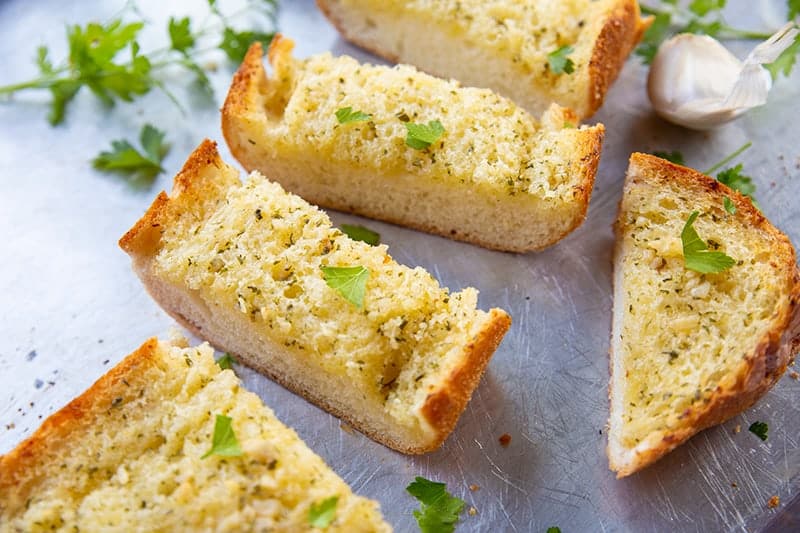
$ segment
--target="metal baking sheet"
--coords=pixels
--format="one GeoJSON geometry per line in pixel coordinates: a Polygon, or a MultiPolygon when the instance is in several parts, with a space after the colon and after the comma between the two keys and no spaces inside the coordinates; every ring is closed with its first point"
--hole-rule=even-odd
{"type": "MultiPolygon", "coordinates": [[[[614,479],[605,457],[609,334],[611,318],[611,229],[630,152],[679,149],[693,167],[706,168],[748,140],[754,145],[739,159],[758,185],[757,196],[764,213],[796,243],[800,243],[800,153],[797,102],[800,97],[800,70],[776,84],[767,105],[712,133],[694,133],[665,123],[652,114],[645,92],[646,69],[632,57],[595,118],[608,127],[603,156],[586,222],[565,240],[544,252],[524,255],[498,253],[382,223],[360,220],[381,233],[397,261],[426,268],[453,290],[470,285],[481,289],[480,306],[502,306],[515,320],[459,424],[441,450],[421,457],[405,457],[341,427],[338,420],[246,368],[236,368],[248,388],[254,391],[359,493],[376,499],[397,531],[414,531],[413,501],[403,490],[416,474],[444,482],[478,512],[473,517],[464,513],[459,531],[543,531],[556,524],[564,531],[762,531],[774,520],[778,530],[799,523],[785,508],[800,491],[800,383],[786,376],[753,408],[718,427],[703,432],[653,466],[625,480],[614,479]],[[769,440],[763,443],[746,429],[755,420],[769,422],[769,440]],[[766,506],[773,494],[783,502],[775,511],[766,506]],[[511,434],[510,446],[500,446],[498,436],[511,434]]],[[[7,451],[149,336],[166,334],[174,324],[146,294],[116,242],[170,180],[193,147],[204,137],[221,140],[218,110],[234,68],[221,61],[212,76],[216,101],[206,104],[178,90],[192,111],[185,116],[157,91],[134,103],[106,109],[84,92],[75,100],[64,125],[52,129],[45,120],[47,95],[30,93],[0,103],[0,228],[5,252],[0,267],[0,453],[7,451]],[[93,171],[89,160],[112,139],[134,137],[145,121],[166,129],[173,146],[162,174],[150,189],[134,189],[122,180],[93,171]]],[[[36,76],[33,55],[40,42],[50,46],[54,58],[65,57],[64,25],[106,19],[121,9],[123,2],[38,0],[0,0],[0,85],[36,76]]],[[[296,41],[299,56],[330,50],[371,61],[377,60],[342,41],[310,0],[283,1],[279,28],[296,41]]],[[[169,14],[203,16],[206,2],[141,0],[137,3],[150,22],[142,37],[144,50],[163,46],[169,14]]],[[[756,30],[777,26],[785,2],[730,1],[729,19],[756,30]]],[[[335,223],[359,219],[331,212],[335,223]]],[[[743,56],[749,45],[739,42],[734,51],[743,56]]]]}

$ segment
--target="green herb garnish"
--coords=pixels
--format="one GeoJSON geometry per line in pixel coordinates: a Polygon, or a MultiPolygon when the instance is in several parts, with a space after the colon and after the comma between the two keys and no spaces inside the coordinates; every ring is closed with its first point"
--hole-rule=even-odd
{"type": "Polygon", "coordinates": [[[223,36],[219,47],[227,56],[232,62],[239,63],[243,60],[246,53],[249,47],[252,43],[257,41],[263,43],[266,48],[274,37],[274,32],[246,31],[237,31],[230,27],[226,27],[223,31],[223,36]]]}
{"type": "Polygon", "coordinates": [[[651,154],[676,164],[684,166],[685,162],[684,157],[682,153],[678,151],[664,152],[666,151],[656,151],[651,154]]]}
{"type": "Polygon", "coordinates": [[[422,503],[420,509],[413,512],[422,533],[452,533],[465,505],[464,501],[449,494],[446,489],[446,484],[431,481],[417,475],[413,482],[406,487],[407,492],[422,503]]]}
{"type": "Polygon", "coordinates": [[[763,441],[766,441],[768,437],[768,424],[764,422],[756,421],[749,426],[749,431],[753,433],[757,436],[763,441]]]}
{"type": "Polygon", "coordinates": [[[728,213],[732,215],[736,213],[736,206],[728,196],[723,197],[723,204],[724,208],[728,213]]]}
{"type": "Polygon", "coordinates": [[[661,43],[673,34],[688,32],[689,33],[705,34],[720,39],[753,39],[764,40],[770,37],[770,33],[764,33],[738,29],[730,26],[722,17],[722,10],[725,6],[727,0],[694,0],[686,7],[675,0],[664,0],[653,6],[641,6],[642,14],[655,16],[652,24],[644,34],[642,41],[635,51],[636,55],[640,56],[645,64],[650,64],[653,60],[661,43]]]}
{"type": "Polygon", "coordinates": [[[331,524],[335,517],[338,500],[338,496],[332,496],[318,503],[312,503],[308,515],[308,522],[311,527],[323,529],[328,527],[331,524]]]}
{"type": "Polygon", "coordinates": [[[375,246],[380,243],[380,234],[360,225],[341,224],[340,228],[343,233],[347,235],[350,239],[364,242],[370,245],[375,246]]]}
{"type": "Polygon", "coordinates": [[[336,290],[347,300],[359,308],[363,307],[363,303],[366,290],[366,285],[370,272],[367,268],[360,266],[337,267],[323,266],[321,268],[323,272],[323,276],[328,286],[336,290]]]}
{"type": "Polygon", "coordinates": [[[404,122],[407,130],[407,135],[405,141],[406,145],[417,150],[422,150],[428,148],[432,143],[436,141],[445,133],[445,129],[439,120],[432,120],[427,125],[408,122],[404,122]]]}
{"type": "Polygon", "coordinates": [[[739,164],[734,167],[725,170],[717,174],[717,180],[731,188],[752,199],[756,188],[752,182],[752,178],[742,173],[743,165],[739,164]]]}
{"type": "MultiPolygon", "coordinates": [[[[66,30],[68,57],[56,65],[50,60],[48,47],[38,47],[36,61],[40,75],[34,79],[0,87],[0,95],[10,95],[25,90],[46,90],[51,92],[52,98],[48,118],[53,126],[62,122],[69,104],[82,89],[86,88],[109,107],[118,101],[132,101],[156,88],[160,89],[180,107],[176,99],[166,87],[165,81],[177,78],[156,75],[176,66],[180,66],[194,73],[197,82],[206,93],[210,93],[211,86],[203,68],[199,66],[201,56],[210,50],[197,50],[198,37],[221,31],[222,38],[216,48],[225,52],[232,61],[241,61],[249,45],[257,39],[268,44],[274,33],[255,30],[236,31],[231,25],[231,19],[220,11],[213,0],[208,0],[211,15],[202,27],[194,29],[189,18],[170,18],[167,27],[170,46],[146,53],[142,53],[138,39],[145,21],[125,22],[120,15],[105,23],[90,22],[83,26],[78,25],[68,26],[66,30]]],[[[263,0],[251,4],[240,12],[254,18],[254,11],[259,11],[274,29],[276,24],[277,0],[263,0]]]]}
{"type": "Polygon", "coordinates": [[[790,75],[793,68],[796,63],[797,55],[800,54],[800,35],[797,35],[793,43],[783,51],[773,63],[763,65],[770,73],[773,79],[776,80],[781,73],[787,77],[790,75]]]}
{"type": "Polygon", "coordinates": [[[235,358],[228,352],[225,352],[220,358],[216,360],[217,365],[223,370],[228,369],[233,369],[233,365],[237,362],[235,358]]]}
{"type": "Polygon", "coordinates": [[[702,273],[719,273],[732,267],[736,262],[734,259],[721,252],[713,252],[708,250],[708,244],[700,238],[693,226],[693,224],[700,213],[694,211],[690,215],[682,231],[681,236],[683,247],[684,262],[687,269],[702,273]]]}
{"type": "Polygon", "coordinates": [[[146,123],[141,130],[139,139],[142,151],[137,150],[126,140],[115,140],[111,142],[112,151],[103,151],[92,160],[94,168],[103,171],[121,173],[140,180],[147,181],[151,180],[162,171],[161,162],[169,150],[169,145],[164,142],[165,133],[146,123]]]}
{"type": "Polygon", "coordinates": [[[203,459],[213,455],[217,455],[227,457],[232,457],[241,456],[243,453],[232,428],[232,418],[227,416],[218,414],[216,417],[211,449],[202,456],[203,459]]]}
{"type": "MultiPolygon", "coordinates": [[[[720,182],[748,197],[752,200],[753,204],[757,206],[754,195],[756,188],[752,181],[752,178],[742,173],[743,167],[742,163],[735,166],[728,168],[717,173],[716,179],[720,182]]],[[[704,172],[704,174],[710,175],[715,171],[721,168],[726,164],[733,160],[752,146],[752,142],[747,142],[730,154],[704,172]]]]}
{"type": "Polygon", "coordinates": [[[335,115],[339,124],[344,124],[352,122],[359,122],[371,120],[371,115],[364,113],[361,111],[354,111],[350,105],[339,109],[335,112],[335,115]]]}
{"type": "Polygon", "coordinates": [[[566,74],[570,74],[574,72],[574,62],[567,55],[574,53],[574,47],[567,45],[565,45],[548,54],[547,58],[550,69],[553,73],[558,75],[566,73],[566,74]]]}
{"type": "Polygon", "coordinates": [[[546,533],[561,533],[561,531],[559,527],[555,526],[551,526],[550,528],[549,526],[546,533]]]}

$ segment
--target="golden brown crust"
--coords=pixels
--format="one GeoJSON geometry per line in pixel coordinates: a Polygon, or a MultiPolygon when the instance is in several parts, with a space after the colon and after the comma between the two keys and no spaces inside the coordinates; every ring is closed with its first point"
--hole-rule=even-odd
{"type": "MultiPolygon", "coordinates": [[[[591,117],[603,104],[606,93],[617,77],[630,53],[640,41],[644,33],[653,21],[652,17],[642,18],[637,0],[620,0],[606,18],[593,47],[588,68],[588,92],[582,105],[572,104],[581,108],[581,119],[591,117]]],[[[362,38],[360,34],[350,31],[350,26],[336,14],[336,10],[331,8],[327,0],[317,0],[318,8],[345,39],[375,55],[395,63],[400,61],[399,57],[388,50],[378,48],[370,41],[362,38]]],[[[447,74],[432,72],[438,75],[447,74]]],[[[568,105],[567,101],[560,104],[568,105]]]]}
{"type": "Polygon", "coordinates": [[[593,48],[589,66],[589,82],[588,107],[585,117],[593,115],[602,105],[606,94],[611,85],[617,77],[630,53],[639,42],[645,31],[652,22],[652,18],[642,19],[637,0],[622,0],[608,16],[600,32],[593,48]]]}
{"type": "MultiPolygon", "coordinates": [[[[713,202],[719,205],[726,196],[734,202],[737,216],[743,217],[748,224],[764,232],[775,244],[773,251],[775,268],[785,276],[787,304],[773,320],[772,326],[756,344],[738,370],[735,382],[728,388],[718,387],[703,407],[686,410],[683,414],[684,424],[680,429],[664,435],[658,444],[639,451],[633,460],[618,465],[609,453],[610,468],[617,472],[617,478],[625,477],[651,464],[700,431],[728,420],[751,406],[777,382],[800,348],[800,273],[797,268],[795,251],[787,236],[774,227],[752,203],[748,198],[710,177],[693,170],[647,154],[635,153],[631,157],[627,180],[635,182],[640,179],[658,182],[676,182],[699,198],[713,198],[713,202]]],[[[615,226],[618,245],[624,234],[625,226],[621,210],[615,226]]]]}
{"type": "MultiPolygon", "coordinates": [[[[118,241],[119,246],[128,253],[136,252],[142,254],[152,254],[157,247],[164,224],[169,220],[168,209],[170,197],[162,190],[142,217],[118,241]]],[[[173,190],[173,195],[182,194],[195,194],[190,191],[196,188],[202,170],[211,166],[220,168],[223,164],[219,156],[215,142],[205,139],[192,153],[174,179],[173,190]]]]}
{"type": "MultiPolygon", "coordinates": [[[[351,204],[322,197],[310,198],[316,205],[325,208],[365,216],[432,234],[498,251],[521,253],[538,251],[553,245],[582,224],[585,219],[601,154],[605,130],[601,123],[593,126],[580,129],[580,137],[576,142],[575,152],[582,155],[578,162],[573,164],[571,174],[580,176],[580,181],[573,189],[576,208],[574,215],[560,233],[553,235],[550,239],[531,245],[515,245],[508,242],[500,243],[488,240],[459,228],[422,223],[413,219],[396,217],[382,211],[354,208],[351,204]]],[[[243,167],[249,171],[258,170],[271,178],[269,170],[255,162],[259,159],[239,139],[235,132],[242,128],[241,123],[251,122],[260,111],[249,109],[258,100],[257,96],[270,82],[262,61],[262,50],[259,43],[253,43],[235,75],[222,110],[222,132],[230,151],[243,167]]],[[[268,59],[272,65],[289,57],[294,44],[290,39],[277,34],[270,45],[268,59]]],[[[554,128],[560,129],[566,121],[575,125],[579,122],[576,113],[566,108],[559,108],[561,119],[554,128]]]]}
{"type": "MultiPolygon", "coordinates": [[[[335,402],[290,376],[278,373],[257,358],[244,353],[236,353],[239,360],[346,422],[377,442],[404,453],[416,455],[437,449],[454,427],[479,381],[490,359],[510,325],[511,318],[502,310],[492,308],[488,319],[471,343],[465,346],[460,365],[456,366],[435,392],[427,399],[423,409],[423,415],[433,428],[435,436],[421,445],[404,441],[371,428],[358,420],[353,413],[336,406],[335,402]]],[[[224,166],[213,142],[206,140],[190,156],[183,169],[176,177],[172,195],[160,194],[146,213],[120,241],[120,245],[134,260],[135,269],[151,296],[178,322],[193,334],[206,340],[221,350],[229,350],[221,338],[216,338],[193,317],[187,316],[188,310],[182,308],[170,292],[185,290],[171,287],[150,272],[150,263],[158,251],[158,239],[141,236],[151,228],[159,233],[174,217],[180,207],[172,207],[177,202],[183,203],[185,194],[193,195],[188,202],[192,203],[203,195],[208,195],[212,179],[207,173],[210,166],[218,168],[224,166]]],[[[260,66],[260,55],[256,58],[260,66]]]]}
{"type": "Polygon", "coordinates": [[[98,379],[92,386],[61,409],[49,416],[33,434],[8,453],[0,457],[0,516],[18,507],[29,498],[30,492],[37,481],[47,470],[44,466],[66,447],[70,446],[70,434],[95,426],[95,420],[107,411],[115,399],[132,397],[139,390],[126,385],[142,374],[145,369],[155,364],[158,339],[151,338],[107,373],[98,379]]]}
{"type": "Polygon", "coordinates": [[[448,377],[435,392],[429,394],[421,410],[422,415],[435,430],[437,437],[425,451],[433,450],[439,446],[452,431],[482,376],[490,358],[497,348],[511,324],[511,318],[503,310],[491,309],[489,325],[479,332],[475,339],[465,347],[461,365],[453,369],[448,377]]]}

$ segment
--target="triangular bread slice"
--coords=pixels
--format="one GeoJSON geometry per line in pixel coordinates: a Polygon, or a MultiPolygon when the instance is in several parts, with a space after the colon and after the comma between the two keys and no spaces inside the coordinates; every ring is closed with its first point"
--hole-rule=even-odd
{"type": "Polygon", "coordinates": [[[469,86],[489,88],[513,100],[533,114],[541,114],[552,101],[573,110],[582,118],[592,115],[602,104],[607,91],[621,69],[627,56],[639,41],[650,22],[641,18],[638,3],[634,0],[575,0],[567,2],[548,0],[494,0],[462,0],[458,2],[390,0],[317,0],[318,6],[346,39],[390,61],[412,64],[424,71],[446,78],[454,78],[469,86]],[[566,45],[570,47],[563,56],[571,62],[568,71],[553,72],[548,57],[566,45]]]}
{"type": "Polygon", "coordinates": [[[0,530],[11,531],[312,531],[309,516],[312,507],[336,497],[335,515],[327,531],[388,532],[392,530],[383,520],[376,502],[354,495],[346,484],[288,428],[282,424],[255,394],[245,391],[232,370],[222,370],[213,360],[213,350],[206,344],[190,348],[182,338],[164,342],[152,338],[98,380],[92,387],[48,418],[34,434],[0,459],[0,530]],[[240,454],[230,448],[227,456],[207,455],[214,441],[217,414],[228,417],[240,454]]]}
{"type": "Polygon", "coordinates": [[[477,290],[470,288],[452,294],[423,269],[401,266],[388,255],[386,245],[373,246],[350,238],[331,225],[328,215],[255,172],[242,183],[236,170],[221,161],[214,142],[205,141],[190,157],[175,181],[171,196],[161,193],[141,220],[119,242],[131,257],[134,269],[154,299],[179,322],[220,349],[235,354],[243,362],[346,421],[378,442],[407,453],[421,453],[437,448],[454,427],[492,355],[510,325],[510,317],[499,308],[486,312],[477,309],[477,290]],[[350,273],[343,286],[326,277],[350,273]]]}
{"type": "Polygon", "coordinates": [[[257,170],[315,205],[363,215],[498,250],[524,252],[541,249],[560,240],[583,222],[594,182],[604,133],[603,125],[580,126],[573,112],[553,104],[540,120],[491,90],[459,86],[457,82],[436,78],[403,64],[393,68],[360,63],[353,58],[325,53],[300,60],[292,56],[293,42],[278,34],[269,47],[272,76],[266,76],[260,44],[252,45],[234,78],[222,112],[222,131],[233,156],[249,171],[257,170]],[[438,123],[442,127],[426,147],[416,136],[408,144],[409,128],[433,127],[438,123]],[[354,121],[340,123],[341,113],[349,109],[351,114],[360,113],[354,121]]]}
{"type": "Polygon", "coordinates": [[[614,258],[614,306],[611,351],[610,411],[608,452],[610,467],[621,478],[649,465],[703,429],[725,421],[752,405],[774,385],[800,346],[800,283],[794,249],[786,236],[770,224],[750,200],[708,176],[650,155],[632,154],[616,226],[617,241],[614,258]],[[732,257],[737,263],[721,273],[702,274],[685,268],[681,233],[692,212],[700,213],[692,226],[709,247],[732,257]],[[726,208],[726,196],[732,204],[733,215],[726,208]]]}

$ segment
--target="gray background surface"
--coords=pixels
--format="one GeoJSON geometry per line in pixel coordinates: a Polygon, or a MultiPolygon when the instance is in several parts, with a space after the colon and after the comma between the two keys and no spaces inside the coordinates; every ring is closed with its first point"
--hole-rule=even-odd
{"type": "MultiPolygon", "coordinates": [[[[415,503],[403,490],[416,474],[439,480],[477,509],[476,517],[464,516],[459,531],[542,531],[555,524],[565,531],[750,531],[762,529],[781,512],[766,509],[769,497],[779,495],[784,507],[800,490],[800,382],[785,377],[753,408],[722,425],[704,432],[644,472],[619,482],[608,470],[605,456],[609,335],[611,316],[611,229],[630,151],[681,150],[689,165],[705,169],[749,139],[755,145],[739,159],[758,186],[756,195],[765,214],[796,243],[800,243],[800,151],[797,103],[800,96],[800,70],[776,84],[767,105],[712,133],[693,133],[668,124],[653,116],[643,88],[647,70],[633,57],[608,95],[605,106],[594,118],[608,127],[602,160],[586,222],[563,242],[539,254],[503,254],[377,222],[365,222],[380,233],[398,262],[425,267],[452,290],[471,285],[481,289],[480,306],[502,306],[515,320],[458,426],[439,452],[408,458],[340,427],[338,420],[246,368],[236,367],[247,388],[254,391],[358,492],[377,499],[397,531],[413,531],[415,503]],[[769,441],[763,443],[746,429],[755,419],[770,423],[769,441]],[[513,436],[507,449],[497,443],[503,432],[513,436]]],[[[177,92],[193,105],[184,117],[162,94],[154,93],[133,104],[122,104],[109,111],[83,91],[69,111],[66,124],[52,129],[45,121],[47,94],[28,92],[0,105],[0,232],[4,249],[0,275],[0,453],[5,452],[147,338],[166,334],[174,322],[147,296],[116,243],[162,188],[170,188],[173,174],[203,137],[221,140],[218,110],[234,68],[223,61],[212,76],[217,102],[204,105],[189,93],[177,92]],[[135,190],[119,179],[95,172],[88,161],[115,138],[134,138],[145,121],[167,130],[173,147],[164,164],[166,170],[149,190],[135,190]]],[[[109,18],[123,2],[81,1],[0,1],[0,85],[34,77],[35,46],[48,43],[56,60],[65,55],[64,25],[109,18]]],[[[298,57],[327,50],[377,61],[342,41],[309,0],[283,2],[279,28],[296,41],[298,57]]],[[[205,2],[141,0],[140,9],[152,23],[143,32],[144,51],[165,45],[168,15],[205,14],[205,2]]],[[[756,30],[779,25],[783,2],[732,2],[729,19],[756,30]]],[[[356,217],[332,213],[333,222],[358,221],[356,217]]],[[[748,44],[734,48],[742,56],[748,44]]],[[[223,143],[223,156],[232,161],[223,143]]]]}

